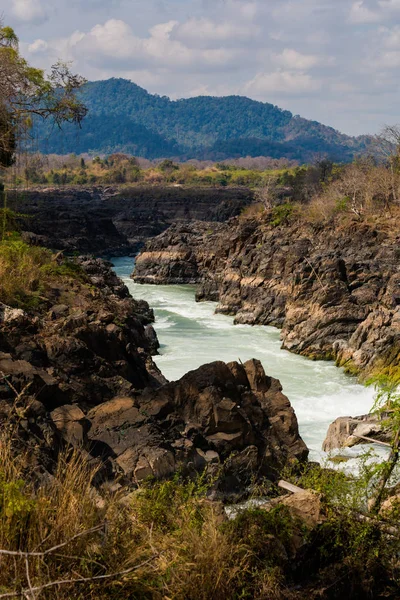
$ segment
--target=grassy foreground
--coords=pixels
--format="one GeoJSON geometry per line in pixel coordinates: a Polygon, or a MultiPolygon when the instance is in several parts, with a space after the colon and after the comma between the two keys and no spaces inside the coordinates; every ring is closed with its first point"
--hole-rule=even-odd
{"type": "Polygon", "coordinates": [[[0,442],[0,598],[71,599],[169,599],[184,600],[251,599],[292,600],[326,598],[399,598],[399,540],[386,534],[374,523],[358,523],[353,517],[349,506],[340,513],[330,507],[334,494],[348,494],[343,477],[335,478],[315,468],[304,482],[324,490],[325,519],[322,523],[309,528],[280,503],[270,511],[255,509],[242,511],[236,519],[227,522],[221,515],[221,505],[206,500],[208,484],[202,476],[196,481],[175,480],[149,484],[138,490],[95,488],[93,483],[98,474],[95,467],[88,465],[77,451],[60,455],[52,476],[33,476],[33,454],[31,450],[15,452],[15,433],[3,425],[0,442]]]}

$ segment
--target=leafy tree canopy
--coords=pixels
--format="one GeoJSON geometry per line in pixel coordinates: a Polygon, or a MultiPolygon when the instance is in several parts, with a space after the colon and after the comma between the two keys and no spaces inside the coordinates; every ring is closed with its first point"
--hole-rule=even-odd
{"type": "Polygon", "coordinates": [[[34,115],[43,119],[52,118],[59,127],[64,122],[79,124],[87,113],[87,109],[82,100],[77,98],[76,91],[86,82],[83,78],[70,72],[69,64],[59,62],[53,66],[48,76],[41,70],[30,66],[20,53],[18,39],[13,29],[0,24],[0,166],[5,167],[12,164],[17,142],[30,127],[34,115]]]}

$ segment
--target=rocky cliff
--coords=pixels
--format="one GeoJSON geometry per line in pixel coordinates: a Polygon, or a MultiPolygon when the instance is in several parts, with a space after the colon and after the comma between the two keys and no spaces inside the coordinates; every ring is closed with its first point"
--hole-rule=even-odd
{"type": "Polygon", "coordinates": [[[144,283],[199,283],[197,299],[218,301],[217,311],[235,316],[235,323],[271,325],[281,328],[283,348],[315,359],[334,359],[353,373],[366,373],[385,370],[393,375],[400,366],[400,283],[399,250],[400,234],[396,223],[351,221],[332,223],[329,227],[304,223],[273,227],[264,220],[238,217],[224,224],[196,223],[182,226],[178,224],[148,242],[136,262],[134,280],[144,283]]]}
{"type": "Polygon", "coordinates": [[[129,188],[115,187],[99,187],[85,188],[81,186],[75,188],[71,187],[38,189],[10,192],[8,198],[9,207],[21,214],[26,215],[22,220],[21,226],[27,240],[50,248],[82,253],[90,252],[100,255],[127,255],[135,252],[145,240],[160,233],[176,222],[189,222],[194,220],[222,222],[238,214],[251,201],[252,193],[247,189],[203,188],[195,188],[139,186],[129,188]]]}
{"type": "Polygon", "coordinates": [[[52,282],[40,306],[28,312],[2,305],[0,309],[0,421],[3,427],[15,427],[14,440],[31,448],[33,470],[49,469],[60,448],[67,444],[82,449],[91,461],[98,461],[101,476],[108,478],[118,476],[125,482],[136,484],[150,475],[160,479],[181,470],[200,471],[206,468],[217,477],[216,491],[224,496],[244,489],[254,477],[261,475],[274,479],[289,459],[306,459],[307,449],[299,435],[295,414],[278,381],[266,376],[259,361],[250,361],[244,365],[217,363],[206,365],[186,375],[177,382],[167,383],[151,358],[159,346],[152,326],[153,314],[146,302],[132,300],[127,289],[113,273],[109,264],[99,259],[83,257],[78,260],[81,270],[78,277],[68,277],[52,282]]]}
{"type": "Polygon", "coordinates": [[[38,309],[27,312],[2,305],[0,309],[0,371],[5,379],[2,383],[6,396],[10,391],[8,383],[12,378],[12,385],[20,392],[25,389],[46,407],[51,408],[68,403],[77,403],[87,406],[92,406],[121,393],[126,394],[149,387],[156,387],[165,381],[150,357],[157,351],[157,338],[150,324],[154,319],[152,311],[146,302],[136,301],[130,297],[128,290],[113,273],[109,264],[97,259],[83,257],[79,261],[82,271],[82,277],[63,278],[52,283],[46,293],[46,299],[38,309]]]}

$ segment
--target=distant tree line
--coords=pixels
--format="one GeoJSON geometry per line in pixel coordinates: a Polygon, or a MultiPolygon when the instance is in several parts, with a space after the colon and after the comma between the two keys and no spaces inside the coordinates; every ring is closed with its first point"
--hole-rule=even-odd
{"type": "Polygon", "coordinates": [[[163,157],[185,160],[194,159],[219,161],[229,158],[268,156],[276,159],[285,158],[302,162],[311,162],[321,154],[335,161],[348,162],[368,146],[370,139],[366,137],[352,138],[319,123],[293,116],[290,112],[268,103],[261,103],[241,96],[217,97],[201,97],[172,101],[165,97],[150,94],[132,82],[122,79],[111,79],[106,81],[90,82],[85,85],[80,96],[90,110],[79,134],[72,126],[66,126],[61,133],[45,123],[38,123],[36,130],[37,139],[36,150],[46,153],[64,154],[73,152],[107,154],[122,152],[150,159],[163,157]]]}

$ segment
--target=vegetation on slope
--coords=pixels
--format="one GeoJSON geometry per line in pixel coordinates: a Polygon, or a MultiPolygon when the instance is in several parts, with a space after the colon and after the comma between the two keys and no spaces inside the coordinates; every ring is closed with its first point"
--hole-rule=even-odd
{"type": "MultiPolygon", "coordinates": [[[[53,466],[53,475],[47,478],[32,474],[33,451],[24,447],[18,431],[28,407],[17,407],[15,413],[1,435],[0,508],[0,549],[2,564],[0,575],[0,597],[31,597],[54,600],[119,598],[192,600],[233,599],[265,599],[286,600],[342,598],[396,598],[399,591],[398,551],[399,537],[386,534],[379,521],[354,520],[353,512],[366,489],[343,475],[313,467],[301,476],[300,483],[312,486],[322,493],[322,516],[319,522],[307,525],[285,506],[276,502],[268,509],[242,509],[234,520],[226,521],[219,505],[206,499],[209,483],[202,477],[194,481],[179,479],[157,483],[151,483],[131,492],[126,488],[115,491],[99,484],[98,472],[87,464],[78,452],[66,451],[53,466]]],[[[388,524],[397,518],[396,507],[386,517],[388,524]]]]}
{"type": "Polygon", "coordinates": [[[59,186],[67,185],[124,184],[202,186],[259,188],[265,186],[271,181],[282,190],[283,195],[294,195],[295,199],[302,197],[309,197],[319,189],[319,182],[323,182],[340,170],[340,166],[328,161],[321,161],[309,166],[298,166],[297,163],[284,160],[271,160],[263,157],[213,163],[209,161],[192,161],[185,163],[177,163],[169,159],[151,162],[121,153],[117,153],[102,158],[98,156],[93,158],[86,155],[78,156],[74,154],[65,156],[35,154],[19,156],[14,166],[5,176],[6,187],[19,188],[48,184],[59,186]]]}
{"type": "Polygon", "coordinates": [[[61,258],[44,248],[35,246],[31,246],[23,242],[18,234],[9,234],[6,239],[0,242],[0,302],[12,307],[27,309],[32,309],[47,301],[46,294],[53,281],[70,278],[83,277],[78,265],[61,258]]]}
{"type": "Polygon", "coordinates": [[[366,137],[352,138],[315,121],[307,121],[271,104],[254,101],[244,97],[232,96],[222,98],[202,97],[172,101],[168,98],[150,94],[132,82],[122,79],[111,79],[106,81],[89,82],[84,88],[81,97],[89,109],[89,114],[78,135],[72,127],[66,126],[61,133],[43,124],[37,127],[37,149],[43,152],[63,154],[71,152],[112,153],[121,151],[151,159],[173,157],[219,160],[243,156],[268,156],[276,158],[284,157],[305,162],[318,155],[327,154],[335,160],[348,161],[365,148],[368,141],[366,137]]]}

